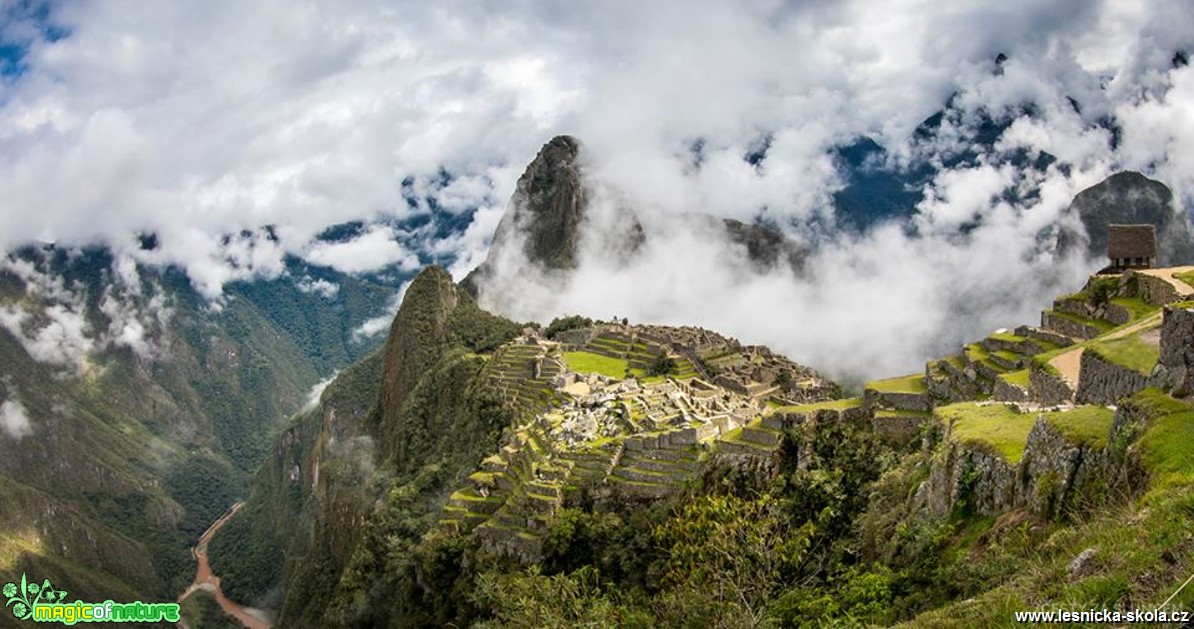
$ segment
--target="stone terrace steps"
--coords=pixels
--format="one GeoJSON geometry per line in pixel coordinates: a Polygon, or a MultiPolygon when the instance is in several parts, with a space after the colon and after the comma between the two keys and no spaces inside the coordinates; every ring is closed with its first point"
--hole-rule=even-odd
{"type": "Polygon", "coordinates": [[[758,418],[737,430],[731,431],[715,442],[716,451],[725,454],[746,455],[760,457],[771,457],[778,448],[782,439],[782,433],[763,424],[762,418],[758,418]]]}
{"type": "Polygon", "coordinates": [[[1059,348],[1064,347],[1069,347],[1078,341],[1072,337],[1053,331],[1038,327],[1030,326],[1020,326],[1015,329],[1015,334],[1019,336],[1032,338],[1054,344],[1059,348]]]}

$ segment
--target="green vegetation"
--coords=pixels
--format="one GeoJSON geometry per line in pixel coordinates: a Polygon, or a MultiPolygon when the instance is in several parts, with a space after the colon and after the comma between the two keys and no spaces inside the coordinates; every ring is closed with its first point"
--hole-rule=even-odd
{"type": "Polygon", "coordinates": [[[980,404],[964,402],[937,408],[936,415],[952,426],[951,434],[954,439],[963,442],[974,442],[987,444],[993,447],[1011,464],[1018,464],[1025,450],[1028,435],[1036,419],[1036,414],[1021,414],[1004,404],[996,403],[980,404]]]}
{"type": "Polygon", "coordinates": [[[1016,371],[1000,374],[998,377],[1011,385],[1027,390],[1030,385],[1030,373],[1028,369],[1024,369],[1016,371]]]}
{"type": "Polygon", "coordinates": [[[1131,400],[1136,403],[1150,409],[1153,415],[1152,421],[1148,424],[1140,441],[1141,454],[1145,465],[1152,475],[1152,483],[1155,490],[1194,486],[1194,457],[1191,453],[1189,444],[1194,442],[1194,409],[1170,398],[1153,389],[1142,392],[1131,400]]]}
{"type": "Polygon", "coordinates": [[[556,318],[551,321],[544,333],[547,338],[555,338],[556,335],[567,330],[589,327],[593,325],[593,321],[589,318],[578,315],[556,318]]]}
{"type": "Polygon", "coordinates": [[[676,361],[667,355],[660,355],[656,360],[651,363],[646,373],[651,376],[665,376],[674,374],[678,371],[678,367],[676,361]]]}
{"type": "Polygon", "coordinates": [[[1044,419],[1072,442],[1096,448],[1104,447],[1107,443],[1110,429],[1114,419],[1114,411],[1105,407],[1095,406],[1082,406],[1072,410],[1051,412],[1043,414],[1044,419]]]}
{"type": "Polygon", "coordinates": [[[860,407],[861,403],[861,398],[844,398],[846,399],[832,400],[807,404],[784,406],[780,406],[770,410],[772,412],[808,413],[820,410],[836,410],[840,411],[860,407]]]}
{"type": "Polygon", "coordinates": [[[258,525],[268,517],[265,504],[258,501],[250,501],[218,531],[209,544],[208,557],[213,573],[221,577],[221,590],[232,600],[251,605],[260,605],[270,590],[279,584],[283,576],[284,558],[281,547],[274,535],[271,527],[258,525]]]}
{"type": "Polygon", "coordinates": [[[863,388],[883,392],[922,393],[927,391],[927,386],[923,374],[912,374],[912,375],[868,382],[863,388]]]}
{"type": "Polygon", "coordinates": [[[1186,271],[1188,272],[1174,274],[1174,277],[1192,287],[1194,287],[1194,271],[1186,271]]]}
{"type": "MultiPolygon", "coordinates": [[[[1194,414],[1189,406],[1154,389],[1140,392],[1120,404],[1147,419],[1138,446],[1149,477],[1149,492],[1141,500],[1130,500],[1120,508],[1100,509],[1085,520],[1044,529],[1036,519],[1008,517],[948,524],[936,533],[930,546],[937,557],[928,563],[936,579],[926,582],[925,597],[937,601],[906,624],[910,627],[991,626],[1006,625],[1013,611],[1030,609],[1035,601],[1047,600],[1058,607],[1070,609],[1156,607],[1175,593],[1194,569],[1194,556],[1184,544],[1188,536],[1188,515],[1194,507],[1194,464],[1187,445],[1194,436],[1194,414]],[[1071,577],[1070,564],[1087,548],[1095,553],[1082,574],[1071,577]],[[963,525],[973,529],[965,535],[963,525]]],[[[1185,589],[1170,602],[1177,610],[1194,607],[1194,594],[1185,589]]],[[[897,496],[903,486],[893,484],[880,490],[897,496]]],[[[1080,409],[1070,413],[1098,413],[1101,409],[1080,409]]],[[[923,529],[908,531],[912,536],[929,532],[923,529]]]]}
{"type": "Polygon", "coordinates": [[[570,369],[579,373],[595,373],[616,379],[621,379],[626,376],[628,364],[626,360],[606,356],[585,351],[564,352],[564,359],[570,369]]]}
{"type": "Polygon", "coordinates": [[[215,599],[214,595],[204,590],[197,590],[181,603],[180,614],[188,626],[198,629],[239,629],[243,626],[240,622],[224,613],[215,599]]]}
{"type": "Polygon", "coordinates": [[[226,463],[202,455],[192,455],[182,464],[170,471],[165,478],[165,486],[171,496],[186,508],[178,528],[192,540],[198,541],[199,536],[241,495],[244,479],[226,463]]]}
{"type": "Polygon", "coordinates": [[[1092,351],[1111,362],[1130,368],[1145,375],[1149,375],[1159,359],[1159,347],[1142,341],[1139,334],[1134,334],[1110,340],[1098,339],[1088,342],[1086,351],[1092,351]]]}

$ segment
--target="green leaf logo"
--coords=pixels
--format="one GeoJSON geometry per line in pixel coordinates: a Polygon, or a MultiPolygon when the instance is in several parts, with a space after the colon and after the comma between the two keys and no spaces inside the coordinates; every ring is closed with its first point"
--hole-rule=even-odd
{"type": "Polygon", "coordinates": [[[44,598],[48,602],[60,602],[66,593],[55,590],[47,578],[41,584],[31,583],[27,580],[27,576],[23,572],[19,586],[15,583],[11,582],[4,584],[2,592],[6,600],[5,607],[11,607],[13,615],[19,619],[26,619],[32,616],[34,606],[44,598]]]}

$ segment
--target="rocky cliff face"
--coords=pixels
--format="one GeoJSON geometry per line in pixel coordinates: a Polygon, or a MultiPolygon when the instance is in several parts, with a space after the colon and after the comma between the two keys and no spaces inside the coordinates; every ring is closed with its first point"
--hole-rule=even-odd
{"type": "Polygon", "coordinates": [[[524,238],[524,252],[528,261],[550,269],[567,269],[575,267],[581,223],[584,219],[589,198],[580,171],[580,143],[570,136],[558,136],[546,144],[520,177],[508,211],[504,216],[495,233],[494,247],[499,255],[502,247],[512,246],[516,241],[524,238]]]}
{"type": "MultiPolygon", "coordinates": [[[[581,263],[582,249],[598,253],[602,260],[625,264],[647,243],[649,236],[635,211],[613,192],[606,195],[600,211],[594,211],[594,193],[584,174],[583,144],[571,136],[557,136],[545,144],[518,181],[508,207],[497,228],[486,260],[460,283],[474,297],[497,276],[523,276],[528,264],[552,277],[563,277],[581,263]]],[[[684,216],[678,226],[683,229],[710,230],[733,245],[742,248],[746,260],[759,272],[767,272],[781,264],[799,272],[807,251],[772,228],[731,219],[718,219],[701,213],[684,216]]]]}

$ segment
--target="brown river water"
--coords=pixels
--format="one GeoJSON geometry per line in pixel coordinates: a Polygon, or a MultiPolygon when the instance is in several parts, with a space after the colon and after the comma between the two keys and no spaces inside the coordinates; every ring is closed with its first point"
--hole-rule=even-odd
{"type": "Polygon", "coordinates": [[[220,578],[213,574],[208,561],[207,552],[208,543],[220,528],[238,512],[245,503],[237,502],[208,528],[201,537],[197,545],[191,550],[198,563],[195,579],[189,587],[177,599],[179,603],[196,591],[202,589],[213,593],[218,604],[225,613],[235,618],[245,627],[252,629],[270,629],[271,626],[263,613],[258,610],[245,607],[227,598],[220,589],[220,578]]]}

